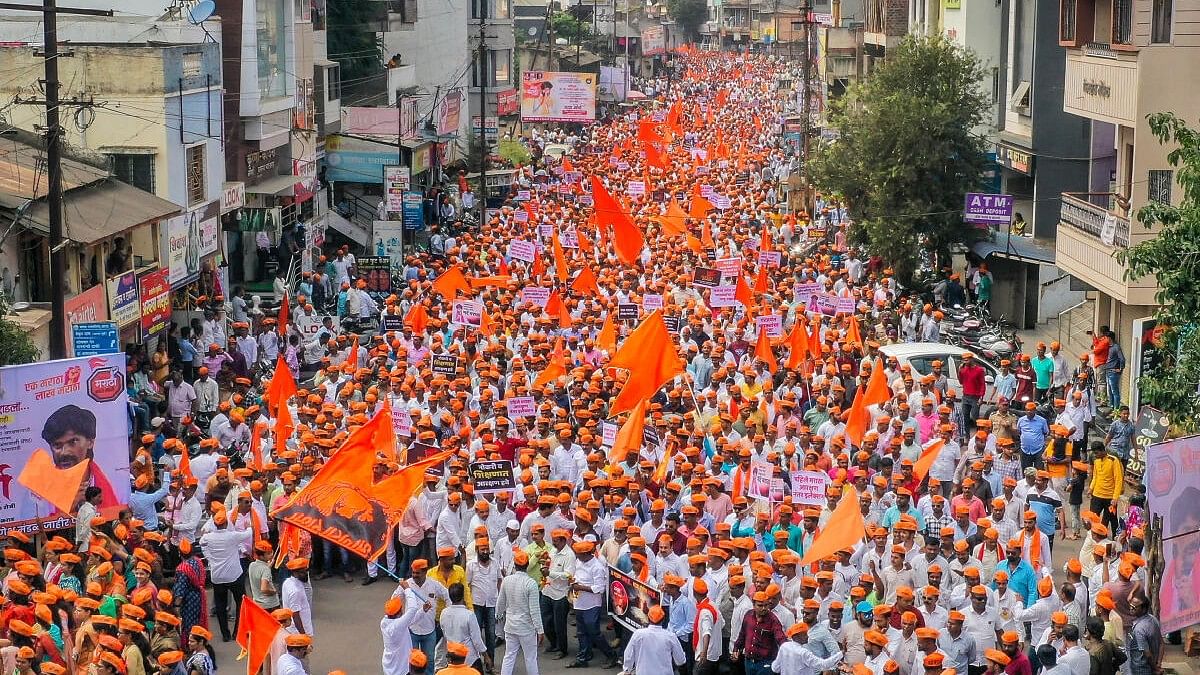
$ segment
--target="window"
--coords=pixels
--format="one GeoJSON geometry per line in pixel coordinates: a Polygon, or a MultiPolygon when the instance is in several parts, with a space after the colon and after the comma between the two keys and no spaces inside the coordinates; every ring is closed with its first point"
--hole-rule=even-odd
{"type": "Polygon", "coordinates": [[[1173,170],[1150,170],[1148,173],[1148,200],[1152,202],[1156,202],[1170,205],[1173,179],[1173,170]]]}
{"type": "Polygon", "coordinates": [[[1061,42],[1067,42],[1074,43],[1076,40],[1076,26],[1077,0],[1060,0],[1060,25],[1059,23],[1060,34],[1059,38],[1061,42]]]}
{"type": "Polygon", "coordinates": [[[474,20],[485,19],[490,18],[489,6],[491,0],[471,0],[471,18],[474,20]]]}
{"type": "Polygon", "coordinates": [[[997,105],[1000,101],[1001,93],[1001,81],[999,68],[993,66],[992,71],[992,103],[997,105]]]}
{"type": "Polygon", "coordinates": [[[471,87],[478,88],[482,86],[486,86],[484,73],[488,72],[487,60],[491,53],[490,51],[479,49],[481,50],[475,50],[474,59],[471,70],[471,87]]]}
{"type": "Polygon", "coordinates": [[[493,86],[501,86],[510,84],[512,55],[510,50],[496,50],[491,52],[491,57],[493,61],[493,86]]]}
{"type": "Polygon", "coordinates": [[[326,100],[332,101],[341,99],[340,64],[329,65],[325,70],[326,76],[325,84],[326,86],[326,100]]]}
{"type": "Polygon", "coordinates": [[[507,19],[511,17],[511,7],[510,9],[511,0],[492,0],[492,18],[501,19],[507,19]]]}
{"type": "Polygon", "coordinates": [[[1009,100],[1009,105],[1011,109],[1023,114],[1029,114],[1030,96],[1031,85],[1029,81],[1021,81],[1017,86],[1009,100]]]}
{"type": "Polygon", "coordinates": [[[154,160],[154,154],[111,154],[113,177],[123,182],[145,191],[153,193],[155,189],[154,160]]]}
{"type": "Polygon", "coordinates": [[[281,97],[287,95],[288,72],[287,68],[288,60],[287,7],[286,0],[257,0],[257,65],[260,95],[264,97],[281,97]]]}
{"type": "Polygon", "coordinates": [[[202,52],[185,52],[182,56],[181,70],[183,78],[188,79],[198,77],[202,74],[202,52]]]}
{"type": "Polygon", "coordinates": [[[1172,36],[1173,0],[1153,0],[1152,5],[1151,34],[1151,43],[1170,43],[1172,36]]]}
{"type": "Polygon", "coordinates": [[[186,149],[187,189],[187,206],[193,206],[204,201],[206,197],[206,180],[205,147],[202,143],[186,149]]]}
{"type": "Polygon", "coordinates": [[[1111,44],[1128,45],[1132,43],[1132,0],[1113,0],[1113,7],[1111,44]]]}

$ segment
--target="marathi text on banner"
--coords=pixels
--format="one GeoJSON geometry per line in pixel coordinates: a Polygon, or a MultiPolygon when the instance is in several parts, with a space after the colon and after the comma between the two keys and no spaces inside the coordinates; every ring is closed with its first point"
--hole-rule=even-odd
{"type": "Polygon", "coordinates": [[[524,121],[535,121],[590,122],[596,120],[597,75],[590,73],[539,71],[524,71],[522,75],[521,102],[521,116],[524,121]]]}

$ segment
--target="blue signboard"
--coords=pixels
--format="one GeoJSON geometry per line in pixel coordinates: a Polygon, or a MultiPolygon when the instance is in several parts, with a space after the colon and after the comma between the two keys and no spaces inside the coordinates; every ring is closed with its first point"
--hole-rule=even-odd
{"type": "Polygon", "coordinates": [[[402,197],[402,206],[403,222],[405,229],[412,230],[422,229],[424,224],[423,219],[423,196],[421,192],[417,191],[406,191],[402,197]]]}
{"type": "Polygon", "coordinates": [[[88,323],[75,323],[71,325],[72,333],[72,343],[75,357],[93,356],[120,353],[118,328],[116,322],[90,322],[88,323]]]}

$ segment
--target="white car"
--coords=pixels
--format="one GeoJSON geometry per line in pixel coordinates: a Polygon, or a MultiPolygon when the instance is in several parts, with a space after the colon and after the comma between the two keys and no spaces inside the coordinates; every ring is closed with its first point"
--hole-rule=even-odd
{"type": "Polygon", "coordinates": [[[884,345],[879,349],[886,358],[895,358],[901,365],[908,364],[912,370],[922,375],[931,374],[933,361],[940,360],[950,385],[957,390],[959,399],[962,397],[962,388],[958,378],[958,368],[962,361],[962,353],[969,352],[975,354],[974,360],[984,368],[986,387],[984,402],[995,402],[995,393],[993,385],[999,370],[975,351],[968,348],[939,343],[921,342],[884,345]]]}

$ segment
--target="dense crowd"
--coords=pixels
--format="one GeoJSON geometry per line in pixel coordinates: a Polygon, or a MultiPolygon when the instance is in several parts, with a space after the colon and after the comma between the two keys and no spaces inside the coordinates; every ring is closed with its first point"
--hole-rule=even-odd
{"type": "Polygon", "coordinates": [[[641,83],[652,103],[608,124],[538,132],[573,151],[525,170],[505,200],[475,231],[439,232],[439,251],[409,256],[394,295],[371,299],[347,250],[338,250],[291,289],[282,325],[246,303],[243,293],[203,299],[205,315],[132,365],[133,497],[117,522],[92,517],[103,495],[91,486],[73,532],[5,535],[0,637],[4,673],[209,674],[216,670],[211,641],[236,639],[247,598],[279,623],[265,667],[280,675],[307,673],[306,657],[321,631],[313,605],[340,601],[335,589],[313,588],[309,575],[396,584],[382,611],[382,672],[389,674],[512,672],[518,661],[533,675],[543,659],[570,659],[568,667],[617,666],[644,675],[863,673],[1063,675],[1160,673],[1162,635],[1147,605],[1141,494],[1123,499],[1128,436],[1117,423],[1102,440],[1088,436],[1096,411],[1094,383],[1108,355],[1086,354],[1076,369],[1055,349],[1003,363],[993,383],[965,352],[951,381],[941,361],[918,368],[882,354],[883,346],[937,336],[937,308],[905,293],[878,257],[861,258],[847,242],[851,214],[835,199],[817,197],[811,214],[796,210],[791,158],[777,130],[795,104],[775,90],[792,66],[766,57],[690,52],[674,56],[675,78],[641,83]],[[382,412],[396,418],[396,447],[378,449],[376,479],[402,472],[409,452],[432,447],[456,453],[441,471],[430,471],[374,563],[272,516],[294,501],[351,433],[382,412]],[[610,567],[650,589],[656,601],[614,621],[610,616],[610,567]],[[479,458],[513,461],[515,489],[476,494],[466,466],[479,458]],[[670,329],[669,352],[648,352],[608,365],[635,329],[658,320],[670,329]],[[356,335],[334,320],[309,331],[318,309],[335,295],[348,316],[377,319],[381,329],[356,335]],[[643,373],[675,362],[665,385],[617,407],[643,373]],[[718,266],[737,301],[717,303],[701,272],[718,266]],[[483,303],[479,326],[452,322],[453,303],[468,299],[483,303]],[[816,293],[849,300],[850,311],[824,314],[808,299],[816,293]],[[282,402],[270,398],[282,367],[301,387],[282,402]],[[801,502],[796,476],[819,477],[819,499],[801,502]],[[512,415],[507,403],[529,395],[536,405],[532,416],[512,415]],[[453,373],[433,372],[435,358],[455,356],[453,373]],[[533,244],[531,261],[513,255],[513,242],[533,244]],[[383,330],[386,316],[403,317],[403,329],[383,330]],[[642,308],[636,319],[617,319],[628,304],[642,308]]]}

